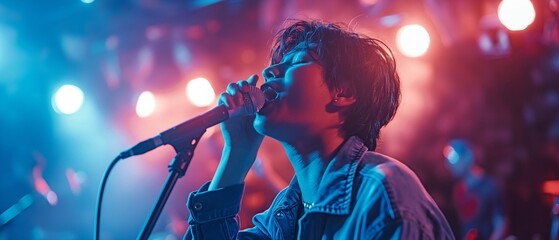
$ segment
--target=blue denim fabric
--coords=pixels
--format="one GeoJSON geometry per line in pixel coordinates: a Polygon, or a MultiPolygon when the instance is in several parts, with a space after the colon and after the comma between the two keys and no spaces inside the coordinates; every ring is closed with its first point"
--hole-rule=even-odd
{"type": "Polygon", "coordinates": [[[351,137],[344,144],[336,156],[329,164],[317,191],[317,200],[312,208],[303,210],[301,199],[301,192],[296,178],[293,179],[289,186],[278,194],[268,210],[254,216],[253,221],[255,227],[239,231],[238,212],[244,185],[242,184],[207,192],[208,182],[198,191],[190,194],[187,204],[191,214],[189,221],[190,227],[185,235],[185,239],[455,239],[445,218],[413,172],[400,162],[386,156],[368,150],[358,137],[351,137]]]}

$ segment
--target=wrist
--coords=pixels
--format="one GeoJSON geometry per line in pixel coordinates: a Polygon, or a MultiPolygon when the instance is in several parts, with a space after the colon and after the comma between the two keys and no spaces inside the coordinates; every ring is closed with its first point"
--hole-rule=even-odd
{"type": "Polygon", "coordinates": [[[259,145],[255,147],[247,148],[233,147],[229,145],[224,145],[223,151],[220,162],[212,180],[208,190],[215,190],[215,189],[229,186],[243,183],[245,178],[256,159],[259,145]]]}

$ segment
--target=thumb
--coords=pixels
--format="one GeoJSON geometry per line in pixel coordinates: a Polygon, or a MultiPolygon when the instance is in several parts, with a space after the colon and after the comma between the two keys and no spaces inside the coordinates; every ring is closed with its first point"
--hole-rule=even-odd
{"type": "Polygon", "coordinates": [[[257,83],[259,78],[257,74],[254,74],[250,76],[247,80],[247,82],[251,85],[256,86],[257,83]]]}

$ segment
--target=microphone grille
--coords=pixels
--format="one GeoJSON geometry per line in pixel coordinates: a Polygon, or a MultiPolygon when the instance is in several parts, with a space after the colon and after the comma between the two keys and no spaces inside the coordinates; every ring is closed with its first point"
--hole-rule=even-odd
{"type": "Polygon", "coordinates": [[[245,111],[248,115],[252,115],[256,113],[264,106],[265,102],[265,97],[262,91],[258,88],[254,86],[250,85],[250,89],[248,93],[249,94],[244,94],[244,101],[245,111]]]}

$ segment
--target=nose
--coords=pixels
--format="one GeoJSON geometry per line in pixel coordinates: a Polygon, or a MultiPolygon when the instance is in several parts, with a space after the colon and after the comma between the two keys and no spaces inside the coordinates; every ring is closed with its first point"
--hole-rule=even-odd
{"type": "Polygon", "coordinates": [[[279,64],[275,64],[269,66],[263,70],[262,75],[266,80],[275,78],[279,77],[280,73],[281,72],[279,68],[279,64]]]}

